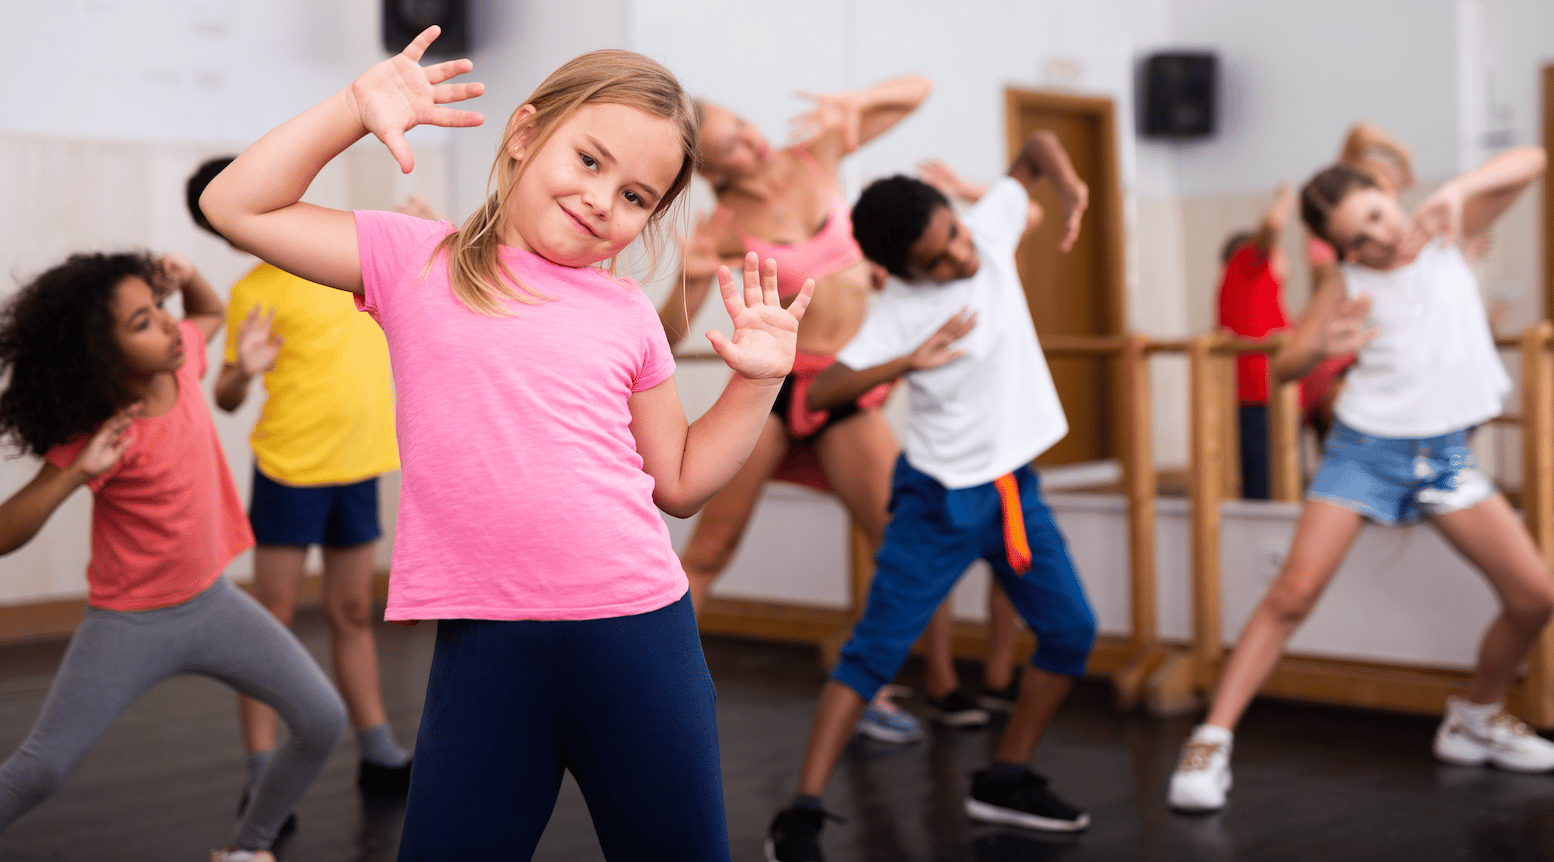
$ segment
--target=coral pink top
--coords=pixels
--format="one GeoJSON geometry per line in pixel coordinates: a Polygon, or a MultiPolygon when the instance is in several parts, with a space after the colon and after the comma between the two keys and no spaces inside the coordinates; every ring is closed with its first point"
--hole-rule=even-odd
{"type": "Polygon", "coordinates": [[[827,218],[819,232],[809,239],[795,244],[770,242],[750,235],[734,219],[733,228],[748,252],[755,252],[763,260],[775,259],[779,296],[785,300],[797,294],[806,279],[812,278],[818,281],[863,259],[863,253],[853,237],[849,209],[845,200],[809,154],[801,147],[795,147],[793,152],[821,183],[829,187],[827,218]]]}
{"type": "MultiPolygon", "coordinates": [[[[179,324],[187,359],[175,374],[178,392],[173,408],[162,416],[133,418],[128,433],[132,442],[112,467],[87,483],[93,494],[91,556],[87,569],[90,605],[115,611],[139,611],[175,605],[191,599],[214,583],[231,560],[255,543],[226,462],[200,383],[207,366],[205,337],[197,324],[186,320],[179,324]]],[[[49,449],[45,459],[61,469],[68,468],[91,437],[83,435],[49,449]]]]}
{"type": "Polygon", "coordinates": [[[619,281],[595,268],[566,268],[519,249],[502,248],[503,260],[527,287],[552,299],[534,304],[506,303],[510,316],[489,317],[466,309],[451,292],[445,258],[427,263],[436,244],[455,229],[451,224],[384,212],[356,212],[355,219],[365,293],[357,301],[385,330],[393,374],[402,478],[387,619],[588,619],[646,613],[678,600],[688,585],[652,496],[655,482],[645,471],[630,428],[629,397],[668,380],[675,367],[654,307],[630,281],[619,281]]]}

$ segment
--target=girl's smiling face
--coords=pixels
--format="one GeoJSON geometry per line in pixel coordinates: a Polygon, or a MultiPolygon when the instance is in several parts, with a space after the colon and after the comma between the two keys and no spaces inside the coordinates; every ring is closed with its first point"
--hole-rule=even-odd
{"type": "Polygon", "coordinates": [[[1388,269],[1396,264],[1399,250],[1409,230],[1408,220],[1396,198],[1374,187],[1360,187],[1347,192],[1327,217],[1325,233],[1345,260],[1375,269],[1388,269]]]}
{"type": "Polygon", "coordinates": [[[112,302],[115,340],[124,359],[130,377],[149,377],[158,373],[175,371],[183,365],[187,358],[177,321],[163,307],[163,301],[146,281],[136,276],[128,276],[118,284],[112,302]]]}
{"type": "MultiPolygon", "coordinates": [[[[667,192],[671,189],[687,155],[673,121],[619,104],[597,103],[583,106],[559,126],[535,154],[529,152],[531,134],[520,131],[507,154],[520,162],[528,159],[507,199],[501,243],[529,251],[560,265],[574,267],[590,265],[614,257],[639,235],[667,192]]],[[[534,110],[526,105],[519,112],[534,110]]]]}

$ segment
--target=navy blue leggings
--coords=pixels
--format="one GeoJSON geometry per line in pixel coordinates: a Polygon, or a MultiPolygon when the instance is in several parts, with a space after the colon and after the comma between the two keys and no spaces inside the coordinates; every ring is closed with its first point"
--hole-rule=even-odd
{"type": "Polygon", "coordinates": [[[688,596],[664,608],[640,615],[577,621],[440,620],[419,736],[399,859],[403,862],[458,859],[530,859],[553,810],[564,770],[571,770],[586,800],[606,860],[729,860],[715,713],[715,699],[688,596]]]}

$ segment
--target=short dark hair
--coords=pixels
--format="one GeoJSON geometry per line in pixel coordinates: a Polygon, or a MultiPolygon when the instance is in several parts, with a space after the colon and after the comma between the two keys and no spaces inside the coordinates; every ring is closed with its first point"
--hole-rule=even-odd
{"type": "Polygon", "coordinates": [[[1241,230],[1232,233],[1227,239],[1222,248],[1221,255],[1222,264],[1228,264],[1241,246],[1254,238],[1254,234],[1249,231],[1241,230]]]}
{"type": "Polygon", "coordinates": [[[911,247],[922,237],[936,208],[950,206],[948,199],[931,185],[903,174],[876,180],[865,189],[852,209],[853,235],[865,256],[899,278],[910,279],[908,260],[911,247]]]}
{"type": "Polygon", "coordinates": [[[1326,232],[1329,215],[1349,193],[1357,189],[1380,188],[1371,175],[1352,166],[1342,163],[1337,163],[1315,174],[1302,188],[1300,200],[1302,220],[1313,235],[1333,246],[1342,257],[1343,252],[1326,232]]]}
{"type": "Polygon", "coordinates": [[[50,448],[94,429],[134,399],[126,384],[123,355],[114,336],[115,320],[112,307],[118,286],[131,276],[150,281],[156,265],[146,253],[76,254],[30,281],[0,311],[0,377],[10,375],[6,388],[0,395],[0,436],[33,455],[43,456],[50,448]]]}
{"type": "Polygon", "coordinates": [[[186,186],[186,201],[192,219],[199,227],[224,240],[226,239],[211,224],[199,206],[199,200],[209,183],[230,164],[235,160],[236,156],[226,156],[209,160],[202,164],[188,180],[186,186]]]}

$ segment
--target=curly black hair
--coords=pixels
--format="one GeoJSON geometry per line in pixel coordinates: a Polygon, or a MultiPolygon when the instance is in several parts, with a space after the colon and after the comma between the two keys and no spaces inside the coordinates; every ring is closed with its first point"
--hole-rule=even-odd
{"type": "Polygon", "coordinates": [[[908,259],[911,247],[921,238],[937,208],[950,206],[948,199],[934,187],[912,177],[897,175],[875,181],[863,191],[851,212],[854,238],[867,258],[880,265],[897,277],[909,280],[908,259]]]}
{"type": "Polygon", "coordinates": [[[10,375],[8,385],[0,397],[0,439],[6,439],[25,452],[42,457],[51,447],[94,429],[134,399],[124,383],[124,357],[115,340],[112,304],[119,283],[132,275],[150,282],[156,265],[148,253],[75,254],[22,287],[0,313],[0,376],[10,375]]]}

